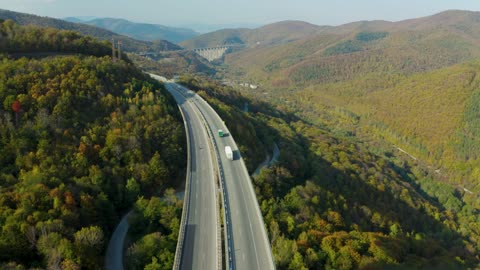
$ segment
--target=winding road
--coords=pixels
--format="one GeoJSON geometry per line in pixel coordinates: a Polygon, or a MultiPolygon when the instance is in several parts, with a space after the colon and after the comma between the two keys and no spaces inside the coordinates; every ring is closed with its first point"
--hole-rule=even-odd
{"type": "Polygon", "coordinates": [[[274,269],[273,256],[258,203],[249,174],[236,144],[228,129],[222,120],[209,104],[204,100],[197,96],[194,101],[205,117],[209,126],[212,130],[225,129],[229,135],[221,138],[217,136],[214,139],[219,148],[226,187],[226,197],[229,205],[232,239],[230,245],[233,251],[233,268],[249,270],[254,269],[274,269]],[[227,146],[231,146],[234,151],[234,161],[228,160],[223,150],[227,146]]]}
{"type": "Polygon", "coordinates": [[[206,131],[196,107],[184,96],[175,90],[172,84],[166,83],[166,88],[174,97],[182,111],[187,129],[189,134],[188,139],[190,143],[190,179],[188,195],[186,191],[185,201],[187,200],[188,207],[185,226],[185,232],[180,264],[180,269],[218,269],[219,261],[221,258],[217,228],[218,212],[216,195],[217,195],[214,179],[214,170],[209,139],[206,131]]]}
{"type": "MultiPolygon", "coordinates": [[[[173,96],[178,104],[184,119],[189,147],[189,161],[183,213],[179,241],[177,245],[177,249],[175,269],[204,269],[209,270],[220,269],[222,265],[218,201],[218,190],[215,181],[215,176],[219,174],[223,188],[224,210],[226,223],[225,238],[225,257],[227,269],[243,269],[248,270],[259,269],[275,269],[274,262],[264,223],[249,174],[236,144],[223,121],[207,102],[193,92],[175,83],[168,82],[162,77],[150,74],[154,78],[165,83],[166,88],[173,96]],[[226,158],[224,151],[225,146],[231,146],[234,153],[233,161],[226,158]],[[220,129],[226,131],[227,136],[219,137],[214,131],[220,129]]],[[[122,262],[122,253],[124,237],[128,229],[127,214],[118,226],[107,251],[106,269],[123,269],[122,262]]]]}
{"type": "MultiPolygon", "coordinates": [[[[230,237],[227,244],[231,260],[228,264],[228,269],[244,269],[248,270],[257,269],[275,269],[272,253],[257,199],[255,195],[250,177],[233,137],[229,134],[229,136],[221,137],[214,135],[211,139],[220,156],[218,167],[219,166],[224,182],[226,203],[228,228],[230,237]],[[227,159],[223,150],[228,144],[234,151],[234,161],[227,159]]],[[[194,215],[191,207],[189,211],[189,216],[182,256],[182,262],[181,269],[189,269],[193,267],[197,269],[214,269],[215,260],[213,254],[205,256],[206,249],[211,249],[215,251],[212,241],[216,236],[213,214],[215,207],[214,203],[215,193],[210,183],[213,185],[213,177],[212,160],[206,151],[201,152],[201,146],[207,147],[205,129],[201,124],[202,120],[199,114],[204,118],[210,130],[215,131],[221,128],[229,133],[227,128],[221,119],[208,103],[195,93],[175,83],[167,82],[166,86],[186,115],[186,125],[192,133],[193,140],[197,146],[192,148],[192,155],[196,156],[195,160],[201,163],[196,168],[202,172],[201,180],[192,180],[190,199],[192,203],[190,205],[198,210],[194,215]],[[211,227],[200,229],[200,223],[203,219],[211,227]],[[197,191],[199,196],[205,196],[199,202],[197,198],[197,191]],[[205,267],[210,259],[212,267],[205,267]],[[201,170],[199,166],[204,166],[201,170]]]]}

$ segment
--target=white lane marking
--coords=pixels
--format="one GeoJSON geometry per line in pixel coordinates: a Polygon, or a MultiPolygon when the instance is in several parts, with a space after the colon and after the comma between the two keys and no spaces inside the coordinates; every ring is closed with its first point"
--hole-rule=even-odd
{"type": "Polygon", "coordinates": [[[251,235],[252,237],[254,249],[254,252],[256,260],[257,265],[257,269],[260,269],[257,250],[256,244],[254,240],[255,238],[253,232],[253,228],[251,222],[249,209],[248,209],[245,197],[245,195],[243,181],[240,181],[240,183],[242,194],[244,196],[241,196],[243,199],[246,211],[247,211],[247,217],[249,222],[251,235]]]}
{"type": "MultiPolygon", "coordinates": [[[[185,103],[184,106],[185,110],[189,111],[188,107],[190,107],[190,110],[196,110],[193,106],[193,101],[191,98],[188,97],[184,99],[187,101],[190,101],[192,104],[188,103],[185,103]]],[[[202,252],[202,261],[204,266],[206,266],[206,256],[205,252],[202,252]]],[[[215,190],[214,181],[210,181],[213,183],[209,186],[212,188],[213,192],[212,194],[215,194],[215,190]]],[[[204,202],[207,201],[207,197],[202,195],[206,194],[203,191],[201,197],[204,198],[200,201],[204,202]]],[[[201,219],[202,219],[201,223],[205,223],[205,219],[207,219],[207,215],[203,215],[201,219]]],[[[201,211],[206,212],[205,210],[210,210],[206,207],[202,207],[201,211]]],[[[210,168],[212,168],[212,160],[210,157],[209,161],[210,165],[210,168]]],[[[197,205],[195,205],[195,215],[198,216],[197,211],[197,205]]],[[[214,257],[218,257],[216,252],[209,252],[212,253],[214,257]]],[[[204,146],[199,146],[200,150],[199,152],[204,150],[204,146]]],[[[197,177],[197,183],[201,183],[201,179],[197,177]]],[[[196,189],[196,196],[198,202],[198,189],[196,189]]],[[[175,87],[173,88],[178,91],[183,89],[175,87]]],[[[202,172],[208,171],[207,168],[203,168],[202,172]]],[[[182,95],[174,95],[177,99],[178,101],[178,96],[182,97],[180,96],[182,95]]],[[[198,117],[197,113],[193,112],[194,116],[198,117]]],[[[215,216],[218,217],[218,214],[216,210],[215,212],[215,216]]],[[[214,237],[218,239],[218,235],[216,233],[214,237]]],[[[184,124],[187,125],[187,121],[184,121],[184,124]]],[[[199,267],[201,268],[208,269],[207,267],[199,267]]],[[[207,236],[207,232],[202,235],[207,236]]],[[[192,121],[190,121],[190,124],[195,123],[192,121]]],[[[193,125],[190,125],[190,128],[193,128],[193,125]]],[[[187,94],[191,92],[187,91],[186,90],[187,94]]],[[[205,134],[205,130],[203,130],[204,134],[205,134]]],[[[204,139],[208,137],[204,136],[204,139]]],[[[214,200],[214,204],[215,206],[215,202],[214,200]]],[[[217,242],[218,244],[218,241],[214,241],[217,242]]],[[[182,98],[179,99],[182,100],[182,98]]],[[[205,203],[202,204],[205,205],[205,203]]]]}
{"type": "MultiPolygon", "coordinates": [[[[246,201],[245,194],[245,188],[242,182],[244,181],[241,181],[240,186],[241,184],[241,189],[243,194],[242,198],[244,202],[244,204],[248,213],[247,215],[248,221],[249,219],[250,232],[252,236],[252,238],[254,237],[253,232],[253,227],[252,225],[250,216],[246,201]]],[[[255,254],[257,266],[257,269],[260,269],[256,245],[255,241],[253,241],[255,254]]],[[[243,257],[245,261],[245,255],[243,252],[243,257]]],[[[237,210],[236,213],[238,217],[238,209],[235,210],[237,210]]]]}
{"type": "MultiPolygon", "coordinates": [[[[210,157],[208,160],[210,170],[205,166],[202,171],[207,173],[211,177],[205,178],[204,182],[210,186],[201,185],[201,189],[207,189],[210,187],[212,193],[211,194],[215,196],[215,189],[213,171],[214,166],[213,165],[214,160],[210,157]]],[[[200,129],[203,134],[203,138],[206,144],[199,147],[202,151],[210,149],[210,143],[208,142],[209,138],[207,131],[203,125],[201,125],[200,129]]],[[[197,123],[201,123],[200,109],[193,105],[194,101],[193,99],[189,99],[192,104],[190,104],[193,113],[197,119],[197,123]]],[[[214,209],[216,204],[214,197],[208,196],[202,196],[202,204],[205,205],[207,204],[207,201],[212,200],[213,204],[214,209]]],[[[215,233],[215,246],[217,246],[219,242],[217,233],[215,233]]],[[[216,210],[214,210],[215,213],[215,225],[218,219],[218,214],[216,210]]],[[[204,213],[212,207],[203,207],[204,213]]],[[[216,259],[215,261],[218,261],[217,257],[219,253],[213,252],[216,259]]],[[[216,226],[211,228],[216,232],[216,226]]],[[[205,220],[208,215],[204,215],[205,220]]],[[[203,195],[208,193],[202,192],[203,195]]],[[[199,182],[203,179],[199,179],[198,182],[199,182]]]]}

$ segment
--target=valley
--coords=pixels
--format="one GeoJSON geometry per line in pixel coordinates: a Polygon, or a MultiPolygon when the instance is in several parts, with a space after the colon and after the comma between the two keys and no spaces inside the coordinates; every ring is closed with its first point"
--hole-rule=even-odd
{"type": "Polygon", "coordinates": [[[0,269],[103,269],[107,242],[121,217],[129,212],[127,240],[115,246],[124,250],[124,269],[392,269],[477,269],[480,264],[480,126],[479,122],[480,84],[480,11],[449,10],[419,18],[395,21],[373,20],[335,25],[318,25],[298,20],[279,21],[254,28],[232,28],[201,34],[188,29],[99,17],[85,19],[69,17],[70,22],[0,9],[0,229],[0,269]],[[194,49],[228,46],[219,59],[207,59],[194,49]],[[257,169],[272,152],[276,153],[275,161],[257,169]],[[117,59],[112,59],[112,39],[121,43],[122,51],[113,46],[117,59]],[[174,192],[187,188],[185,202],[177,198],[174,192]],[[232,158],[224,155],[224,146],[233,146],[232,158]],[[151,73],[166,77],[158,82],[145,73],[151,73]],[[217,137],[219,128],[229,135],[217,137]]]}
{"type": "Polygon", "coordinates": [[[228,67],[227,78],[232,81],[250,81],[262,86],[260,90],[246,91],[255,98],[272,101],[278,106],[301,115],[311,122],[342,133],[383,141],[400,146],[432,166],[442,168],[449,183],[456,186],[468,183],[470,188],[478,187],[473,169],[478,166],[478,149],[475,145],[475,108],[478,85],[477,79],[478,34],[465,29],[474,29],[476,12],[449,11],[429,17],[395,23],[379,22],[369,22],[340,26],[330,32],[342,33],[338,35],[326,34],[290,43],[251,49],[228,55],[225,62],[228,67]],[[365,32],[366,29],[383,32],[365,32]]]}

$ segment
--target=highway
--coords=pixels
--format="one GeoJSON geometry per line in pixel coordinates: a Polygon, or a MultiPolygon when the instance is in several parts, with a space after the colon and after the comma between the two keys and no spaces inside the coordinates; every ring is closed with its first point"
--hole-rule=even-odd
{"type": "Polygon", "coordinates": [[[214,170],[211,152],[211,148],[208,135],[195,106],[188,101],[184,97],[174,90],[171,84],[165,83],[167,89],[174,97],[182,111],[184,116],[185,124],[189,134],[188,138],[190,145],[190,177],[189,190],[185,194],[185,200],[187,200],[188,208],[186,219],[184,239],[179,269],[202,269],[209,270],[218,268],[221,257],[219,236],[217,226],[217,220],[219,220],[218,205],[216,195],[216,186],[214,180],[214,170]]]}
{"type": "MultiPolygon", "coordinates": [[[[211,107],[200,97],[191,91],[179,85],[172,83],[166,83],[168,89],[176,89],[189,99],[199,110],[205,119],[209,127],[214,133],[213,139],[218,147],[220,158],[219,168],[223,168],[223,172],[226,192],[225,196],[228,204],[225,208],[230,210],[227,215],[230,221],[229,233],[231,236],[231,240],[228,244],[231,249],[231,255],[232,263],[228,268],[233,269],[244,270],[263,269],[275,269],[270,244],[266,232],[263,220],[248,172],[239,152],[236,143],[221,119],[211,107]],[[224,149],[227,145],[232,147],[234,154],[234,161],[228,160],[225,155],[224,149]],[[219,128],[227,132],[227,136],[220,138],[216,132],[219,128]]],[[[191,120],[198,121],[193,116],[191,120]]]]}

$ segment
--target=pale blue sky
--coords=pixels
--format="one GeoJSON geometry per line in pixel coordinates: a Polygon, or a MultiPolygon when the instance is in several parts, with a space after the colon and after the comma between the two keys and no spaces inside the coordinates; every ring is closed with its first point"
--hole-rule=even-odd
{"type": "Polygon", "coordinates": [[[395,21],[429,15],[449,9],[480,10],[480,0],[329,0],[189,0],[0,0],[0,8],[40,15],[60,18],[70,16],[89,16],[125,18],[133,21],[155,23],[174,26],[179,25],[190,25],[195,23],[206,24],[249,24],[260,25],[283,20],[301,20],[320,25],[337,25],[354,21],[379,19],[395,21]]]}

